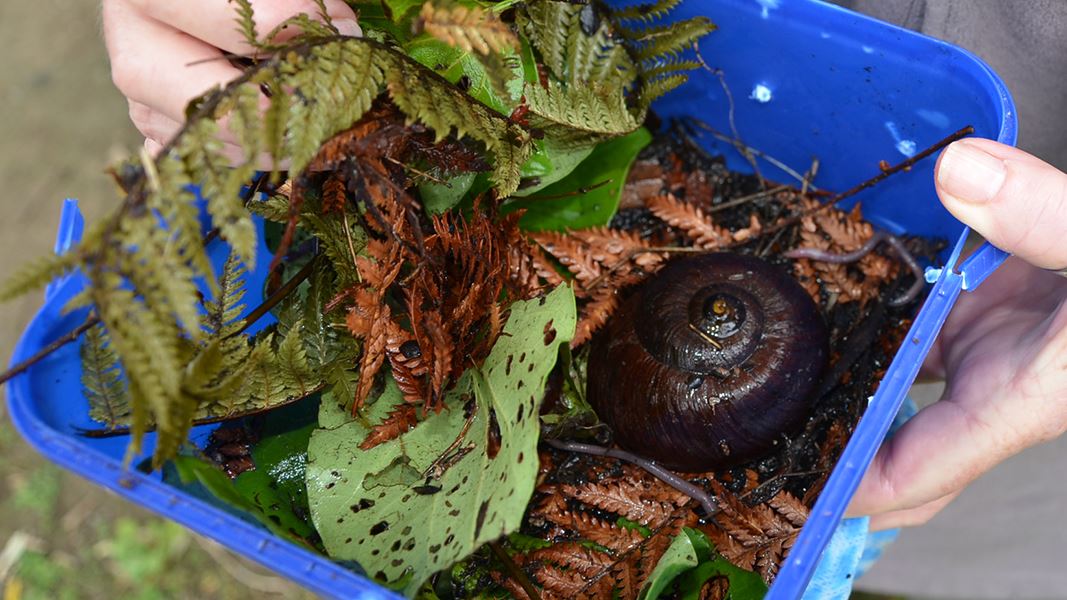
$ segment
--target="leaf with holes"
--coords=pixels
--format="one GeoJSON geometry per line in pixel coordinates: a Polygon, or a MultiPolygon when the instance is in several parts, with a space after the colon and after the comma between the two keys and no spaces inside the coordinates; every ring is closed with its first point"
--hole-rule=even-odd
{"type": "MultiPolygon", "coordinates": [[[[556,362],[559,348],[571,339],[576,323],[575,299],[570,288],[562,286],[543,298],[514,304],[504,332],[481,367],[468,369],[446,399],[447,406],[395,440],[364,451],[357,446],[367,437],[369,419],[355,419],[341,425],[336,418],[320,419],[320,423],[334,426],[313,432],[308,454],[307,483],[312,517],[329,554],[336,559],[357,561],[371,575],[384,582],[401,582],[407,595],[413,595],[429,575],[469,555],[480,546],[518,528],[537,477],[538,410],[547,376],[556,362]]],[[[393,406],[384,395],[370,406],[393,406]]],[[[395,385],[385,389],[396,400],[395,385]]]]}

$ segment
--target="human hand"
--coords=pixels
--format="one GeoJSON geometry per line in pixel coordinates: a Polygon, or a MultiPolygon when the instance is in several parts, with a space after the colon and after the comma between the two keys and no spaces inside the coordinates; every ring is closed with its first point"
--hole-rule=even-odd
{"type": "MultiPolygon", "coordinates": [[[[236,4],[226,0],[103,0],[103,24],[114,83],[128,100],[131,120],[146,139],[145,146],[153,156],[180,128],[189,101],[240,76],[240,71],[225,60],[224,52],[248,57],[256,53],[238,29],[236,4]]],[[[251,0],[258,32],[262,37],[290,17],[302,13],[319,20],[319,8],[314,0],[251,0]]],[[[342,0],[324,0],[327,14],[342,35],[361,35],[354,11],[342,0]]],[[[228,145],[227,155],[242,156],[227,128],[222,126],[222,141],[228,145]]],[[[284,31],[275,39],[280,42],[295,35],[298,31],[284,31]]]]}
{"type": "Polygon", "coordinates": [[[974,292],[961,294],[925,364],[924,373],[946,378],[946,389],[940,400],[916,414],[879,450],[850,505],[849,515],[872,515],[871,530],[924,524],[959,494],[963,488],[1003,460],[1031,446],[1048,441],[1067,431],[1067,278],[1049,270],[1067,268],[1067,174],[1020,150],[988,140],[968,139],[951,144],[940,156],[935,172],[937,193],[948,210],[998,247],[1015,254],[974,292]]]}

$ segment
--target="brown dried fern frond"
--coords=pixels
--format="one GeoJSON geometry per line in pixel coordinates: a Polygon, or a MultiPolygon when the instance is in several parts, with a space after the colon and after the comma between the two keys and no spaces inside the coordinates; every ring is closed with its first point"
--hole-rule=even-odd
{"type": "MultiPolygon", "coordinates": [[[[602,263],[595,258],[593,249],[584,241],[566,233],[550,232],[539,232],[531,234],[532,238],[546,251],[558,260],[574,277],[582,285],[588,284],[599,278],[603,272],[602,263]]],[[[575,293],[579,293],[579,289],[585,289],[580,287],[575,293]]]]}
{"type": "Polygon", "coordinates": [[[502,22],[496,14],[478,7],[468,7],[460,5],[446,6],[435,6],[433,2],[427,2],[423,5],[416,24],[432,36],[450,45],[461,49],[466,52],[476,52],[484,56],[492,52],[500,53],[510,50],[514,51],[519,49],[519,41],[517,36],[506,23],[502,22]]]}
{"type": "Polygon", "coordinates": [[[368,450],[376,446],[397,438],[413,428],[418,422],[418,410],[416,406],[409,404],[400,404],[390,411],[383,421],[373,427],[359,447],[364,450],[368,450]]]}
{"type": "Polygon", "coordinates": [[[646,199],[646,205],[654,215],[673,227],[682,231],[696,247],[708,250],[713,250],[729,246],[734,240],[733,235],[726,229],[715,224],[709,215],[705,214],[699,207],[679,200],[672,194],[662,194],[646,199]]]}

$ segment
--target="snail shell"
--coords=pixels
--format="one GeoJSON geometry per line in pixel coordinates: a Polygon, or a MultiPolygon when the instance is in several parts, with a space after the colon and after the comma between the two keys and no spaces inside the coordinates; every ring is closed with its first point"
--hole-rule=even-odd
{"type": "Polygon", "coordinates": [[[755,257],[730,253],[715,253],[672,261],[631,297],[592,342],[589,363],[588,399],[602,420],[612,427],[618,445],[677,470],[696,472],[737,465],[766,453],[780,436],[806,416],[810,403],[809,395],[828,359],[828,333],[817,306],[796,280],[777,267],[755,257]]]}

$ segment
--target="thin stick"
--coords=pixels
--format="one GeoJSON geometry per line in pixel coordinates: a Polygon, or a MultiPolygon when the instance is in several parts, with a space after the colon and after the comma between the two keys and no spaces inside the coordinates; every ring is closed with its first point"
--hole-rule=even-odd
{"type": "Polygon", "coordinates": [[[738,499],[742,501],[750,497],[754,496],[759,492],[774,483],[782,479],[813,475],[819,475],[827,473],[825,469],[817,469],[808,471],[785,473],[780,473],[763,482],[756,487],[740,495],[738,499]]]}
{"type": "Polygon", "coordinates": [[[604,283],[611,275],[627,264],[638,255],[649,253],[701,254],[715,251],[694,247],[651,247],[634,249],[627,252],[606,271],[591,280],[584,288],[590,291],[594,290],[604,283]]]}
{"type": "Polygon", "coordinates": [[[713,206],[705,212],[712,214],[731,208],[768,197],[780,192],[791,189],[790,185],[781,185],[732,200],[713,206]]]}
{"type": "Polygon", "coordinates": [[[619,459],[636,465],[675,489],[687,495],[700,503],[709,517],[718,512],[717,502],[704,490],[654,462],[624,450],[604,447],[590,444],[542,438],[546,444],[560,450],[619,459]]]}
{"type": "Polygon", "coordinates": [[[703,69],[717,77],[728,102],[728,121],[734,140],[733,145],[746,159],[752,167],[754,172],[760,183],[761,188],[766,188],[766,181],[763,177],[750,147],[743,143],[736,124],[735,115],[735,103],[730,89],[726,82],[724,72],[720,69],[712,69],[704,60],[698,42],[694,40],[693,44],[695,56],[703,69]]]}
{"type": "Polygon", "coordinates": [[[819,157],[813,158],[812,164],[809,170],[805,175],[802,184],[800,195],[806,195],[811,184],[818,172],[820,165],[819,157]]]}
{"type": "MultiPolygon", "coordinates": [[[[342,222],[348,247],[354,268],[357,264],[357,253],[356,253],[350,231],[350,227],[347,216],[347,210],[342,207],[342,222]]],[[[362,277],[358,268],[355,268],[357,282],[362,283],[362,277]]]]}
{"type": "Polygon", "coordinates": [[[826,202],[817,207],[800,213],[782,221],[768,229],[764,230],[764,234],[771,233],[790,226],[798,222],[804,217],[815,214],[875,185],[893,174],[908,170],[918,162],[934,154],[954,142],[974,133],[974,126],[966,126],[932,145],[921,152],[900,163],[886,169],[881,169],[878,174],[845,191],[832,197],[826,202]]]}
{"type": "Polygon", "coordinates": [[[453,188],[450,183],[432,175],[432,174],[423,171],[399,161],[392,157],[386,155],[385,159],[390,162],[400,166],[432,181],[449,189],[453,188]]]}
{"type": "Polygon", "coordinates": [[[527,196],[517,197],[525,200],[550,200],[582,195],[590,192],[613,182],[614,180],[610,178],[586,187],[579,187],[578,189],[568,192],[550,195],[534,196],[527,196]]]}
{"type": "Polygon", "coordinates": [[[503,565],[508,574],[516,581],[531,600],[540,600],[541,596],[528,577],[514,562],[498,542],[488,542],[489,548],[496,557],[503,565]]]}
{"type": "MultiPolygon", "coordinates": [[[[720,141],[731,144],[736,147],[739,145],[744,146],[745,152],[749,153],[754,156],[761,158],[788,174],[799,183],[803,182],[804,176],[781,161],[770,155],[762,151],[743,144],[743,142],[730,137],[718,131],[707,124],[696,119],[688,119],[688,122],[694,123],[701,128],[720,141]]],[[[822,192],[819,188],[812,186],[809,188],[814,192],[822,192]]]]}
{"type": "Polygon", "coordinates": [[[17,364],[0,375],[0,386],[14,377],[22,373],[54,352],[65,345],[75,341],[86,331],[100,322],[100,318],[96,315],[92,315],[87,318],[85,322],[46,346],[29,358],[17,364]]]}
{"type": "Polygon", "coordinates": [[[903,306],[915,299],[921,291],[925,283],[924,274],[922,269],[918,262],[907,249],[899,238],[883,231],[878,231],[865,243],[857,249],[851,252],[837,254],[828,252],[817,248],[797,248],[783,253],[784,257],[798,259],[807,259],[838,264],[844,264],[858,261],[871,252],[878,244],[885,242],[891,247],[905,265],[911,270],[915,277],[915,281],[905,294],[898,298],[888,301],[889,306],[903,306]]]}
{"type": "Polygon", "coordinates": [[[700,329],[694,323],[688,323],[688,327],[710,345],[719,350],[723,349],[722,344],[700,329]]]}
{"type": "Polygon", "coordinates": [[[252,325],[266,314],[310,276],[320,259],[321,254],[314,257],[296,274],[275,291],[262,303],[246,316],[240,329],[231,335],[237,335],[243,333],[252,325]]]}

